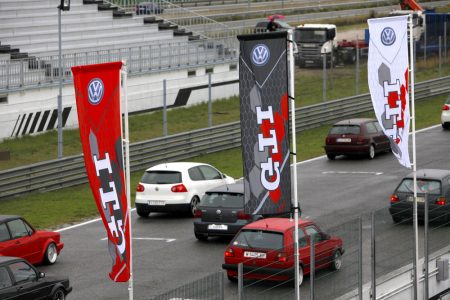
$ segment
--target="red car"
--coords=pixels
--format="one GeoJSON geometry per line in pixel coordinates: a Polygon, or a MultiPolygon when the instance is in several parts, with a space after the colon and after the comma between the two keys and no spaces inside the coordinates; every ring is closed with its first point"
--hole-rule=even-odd
{"type": "Polygon", "coordinates": [[[325,140],[325,144],[324,149],[329,160],[334,160],[337,155],[363,155],[372,160],[378,152],[391,152],[391,145],[388,137],[383,133],[382,129],[377,120],[373,119],[359,118],[361,119],[352,119],[341,121],[333,125],[325,140]]]}
{"type": "MultiPolygon", "coordinates": [[[[243,273],[245,279],[263,279],[277,281],[286,281],[294,278],[294,221],[287,218],[266,218],[244,226],[227,248],[224,254],[225,263],[221,267],[227,271],[228,280],[237,281],[239,263],[243,263],[243,273]]],[[[340,270],[342,263],[343,246],[341,238],[330,236],[322,232],[314,222],[307,220],[299,220],[299,258],[300,262],[299,273],[299,282],[302,283],[304,275],[308,275],[310,271],[310,237],[315,235],[315,269],[330,268],[334,270],[340,270]]]]}
{"type": "Polygon", "coordinates": [[[54,264],[56,261],[58,256],[64,245],[60,240],[60,233],[48,231],[36,231],[29,223],[19,216],[0,215],[0,256],[13,256],[23,258],[34,264],[38,264],[42,263],[49,264],[54,264]]]}

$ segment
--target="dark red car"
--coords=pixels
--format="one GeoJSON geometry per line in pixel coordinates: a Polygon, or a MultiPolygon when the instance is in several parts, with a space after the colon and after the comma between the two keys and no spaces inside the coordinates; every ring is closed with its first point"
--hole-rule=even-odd
{"type": "Polygon", "coordinates": [[[64,245],[60,240],[60,233],[48,231],[36,231],[29,223],[19,216],[0,215],[0,256],[13,256],[23,258],[33,264],[41,264],[39,263],[54,264],[56,261],[58,256],[64,245]]]}
{"type": "Polygon", "coordinates": [[[341,121],[333,125],[325,140],[325,151],[328,159],[333,160],[335,159],[337,155],[364,155],[370,159],[374,158],[376,153],[392,151],[389,139],[383,132],[382,129],[377,120],[364,118],[360,118],[358,119],[351,119],[341,121]]]}
{"type": "MultiPolygon", "coordinates": [[[[294,238],[294,220],[287,218],[266,218],[244,226],[228,246],[224,254],[225,263],[221,266],[227,271],[228,280],[236,282],[238,274],[238,264],[243,262],[243,276],[247,279],[263,279],[277,281],[284,281],[294,279],[294,248],[293,244],[294,238]]],[[[343,244],[340,238],[330,236],[322,232],[314,222],[307,220],[299,220],[299,257],[300,261],[299,272],[299,281],[301,285],[304,275],[310,274],[310,238],[315,235],[315,269],[329,268],[339,270],[342,264],[343,244]]]]}

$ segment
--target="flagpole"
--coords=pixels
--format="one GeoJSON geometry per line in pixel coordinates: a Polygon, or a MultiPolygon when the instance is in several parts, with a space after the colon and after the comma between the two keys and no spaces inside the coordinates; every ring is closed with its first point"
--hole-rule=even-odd
{"type": "Polygon", "coordinates": [[[299,234],[298,230],[299,212],[299,208],[297,194],[297,172],[296,165],[297,161],[296,150],[296,138],[295,105],[295,98],[294,75],[294,66],[293,43],[294,43],[293,36],[293,30],[288,30],[289,52],[288,50],[289,58],[289,99],[291,102],[290,108],[291,106],[292,142],[292,155],[293,173],[294,187],[293,191],[294,219],[295,226],[294,229],[294,250],[295,278],[295,299],[300,300],[299,277],[298,278],[299,267],[299,253],[298,238],[299,234]]]}
{"type": "Polygon", "coordinates": [[[416,134],[415,123],[415,92],[414,88],[415,82],[414,63],[413,26],[413,17],[410,13],[409,22],[409,29],[410,57],[410,81],[411,103],[411,114],[410,120],[412,120],[412,137],[413,159],[413,191],[414,195],[413,200],[413,216],[414,238],[414,279],[414,299],[418,300],[419,265],[419,257],[418,234],[418,226],[417,203],[417,174],[416,151],[416,139],[415,132],[416,134]]]}
{"type": "Polygon", "coordinates": [[[122,61],[123,63],[122,71],[123,81],[123,87],[124,117],[125,129],[124,127],[125,135],[124,143],[125,145],[125,157],[126,179],[127,207],[128,220],[129,224],[130,247],[128,255],[130,256],[129,271],[130,269],[130,277],[128,283],[129,299],[133,300],[133,269],[132,232],[131,209],[130,176],[130,170],[129,147],[129,133],[128,112],[127,89],[127,68],[126,61],[122,61]]]}

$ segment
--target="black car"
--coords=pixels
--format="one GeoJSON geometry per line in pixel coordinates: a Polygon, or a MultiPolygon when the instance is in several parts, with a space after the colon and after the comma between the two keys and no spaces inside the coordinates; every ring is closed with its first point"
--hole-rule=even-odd
{"type": "MultiPolygon", "coordinates": [[[[424,220],[425,198],[428,203],[429,219],[430,222],[434,222],[450,223],[450,170],[426,169],[416,171],[417,179],[417,198],[418,220],[424,220]]],[[[410,172],[400,183],[395,190],[391,197],[389,210],[393,220],[396,223],[404,221],[412,220],[413,210],[413,192],[414,188],[413,179],[414,174],[410,172]]]]}
{"type": "Polygon", "coordinates": [[[72,289],[68,278],[46,277],[44,273],[38,271],[29,263],[25,260],[21,258],[4,256],[0,256],[0,299],[11,300],[15,299],[28,300],[48,299],[57,300],[65,299],[68,293],[70,293],[72,289]]]}
{"type": "Polygon", "coordinates": [[[244,212],[244,187],[242,183],[237,183],[223,186],[207,191],[197,207],[195,212],[194,231],[196,238],[200,240],[207,240],[209,236],[234,236],[243,226],[263,217],[259,215],[249,215],[244,212]]]}

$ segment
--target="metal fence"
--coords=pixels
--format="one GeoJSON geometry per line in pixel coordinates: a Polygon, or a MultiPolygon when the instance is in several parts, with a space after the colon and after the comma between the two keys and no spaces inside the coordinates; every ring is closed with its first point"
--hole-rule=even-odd
{"type": "MultiPolygon", "coordinates": [[[[240,127],[239,121],[230,123],[172,135],[132,144],[130,148],[130,162],[132,171],[140,170],[161,162],[182,160],[209,153],[235,148],[241,146],[240,127]]],[[[38,191],[49,191],[81,184],[87,182],[82,154],[70,157],[39,163],[0,172],[0,199],[38,191]]],[[[339,120],[348,117],[371,111],[372,106],[369,93],[296,109],[296,128],[297,132],[339,120]]],[[[423,82],[416,85],[416,100],[450,92],[450,76],[438,79],[423,82]]]]}
{"type": "MultiPolygon", "coordinates": [[[[299,258],[305,275],[300,290],[300,299],[386,299],[414,299],[414,258],[413,233],[411,215],[398,223],[389,211],[389,206],[354,218],[337,225],[329,226],[331,216],[320,216],[315,221],[321,230],[328,235],[342,240],[343,250],[340,267],[336,271],[330,263],[337,248],[326,243],[327,238],[308,236],[299,241],[300,254],[299,258]]],[[[229,265],[226,275],[231,282],[223,284],[218,281],[217,286],[223,289],[218,295],[226,295],[225,299],[250,300],[294,299],[294,278],[292,269],[283,269],[280,262],[250,258],[231,269],[229,265]]],[[[419,227],[420,258],[418,295],[417,299],[428,299],[446,291],[450,286],[448,275],[450,248],[450,213],[448,209],[450,204],[446,204],[446,212],[442,213],[438,219],[428,218],[428,214],[420,215],[426,219],[419,227]],[[443,267],[438,266],[442,261],[443,267]]],[[[197,299],[218,299],[206,296],[205,278],[173,291],[188,290],[187,293],[171,294],[183,298],[189,297],[197,299]],[[195,297],[191,297],[196,290],[195,297]]],[[[293,244],[265,251],[261,249],[255,251],[263,251],[269,257],[283,253],[286,264],[293,261],[293,244]]],[[[248,238],[242,240],[248,243],[252,241],[248,238]]],[[[385,203],[390,200],[386,196],[385,203]]]]}
{"type": "MultiPolygon", "coordinates": [[[[71,66],[93,64],[115,61],[127,60],[129,75],[137,74],[159,72],[166,70],[180,69],[204,65],[212,65],[229,61],[236,61],[238,56],[237,39],[233,38],[209,39],[208,40],[167,42],[163,41],[146,46],[132,47],[116,49],[101,49],[84,52],[64,53],[62,59],[62,76],[65,83],[72,83],[71,66]]],[[[0,91],[5,90],[23,89],[35,86],[36,87],[57,84],[59,79],[58,62],[58,54],[20,59],[0,59],[0,91]]]]}
{"type": "Polygon", "coordinates": [[[152,300],[165,300],[186,299],[209,300],[223,300],[224,298],[223,276],[223,272],[217,272],[210,275],[204,277],[200,279],[177,288],[171,291],[149,298],[152,300]]]}

